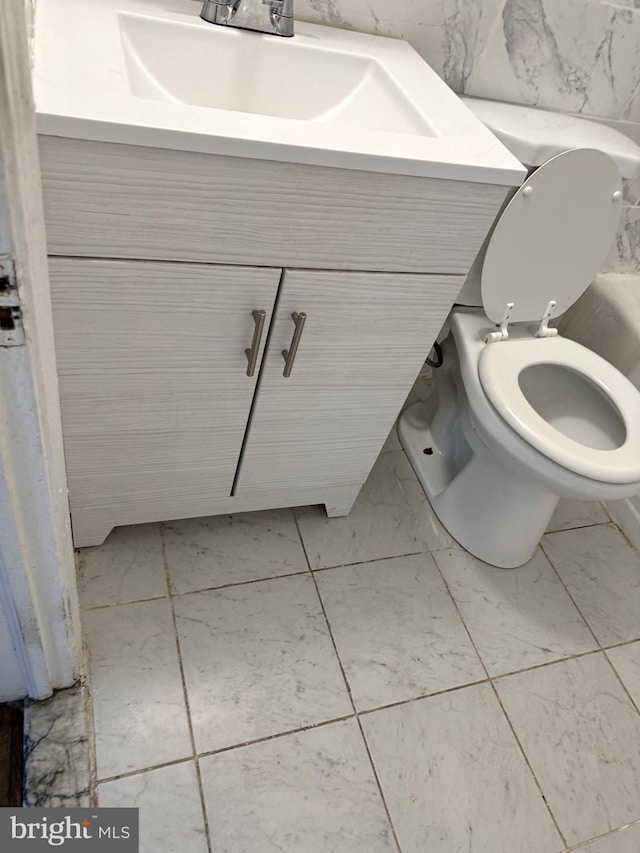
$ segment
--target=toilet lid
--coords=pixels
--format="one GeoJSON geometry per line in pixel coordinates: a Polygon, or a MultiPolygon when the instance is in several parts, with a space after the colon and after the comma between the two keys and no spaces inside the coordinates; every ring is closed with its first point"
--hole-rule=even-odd
{"type": "Polygon", "coordinates": [[[508,302],[514,303],[510,322],[540,321],[550,300],[557,302],[551,316],[558,316],[574,303],[589,285],[602,266],[614,240],[621,212],[622,184],[618,168],[608,155],[593,149],[575,149],[558,155],[536,170],[517,191],[498,220],[488,244],[481,274],[481,292],[485,313],[492,322],[500,324],[508,302]]]}

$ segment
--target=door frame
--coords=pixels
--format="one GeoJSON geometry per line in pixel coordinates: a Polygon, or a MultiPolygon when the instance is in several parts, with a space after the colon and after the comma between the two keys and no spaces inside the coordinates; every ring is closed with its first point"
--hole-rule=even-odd
{"type": "Polygon", "coordinates": [[[81,657],[81,637],[74,554],[71,537],[50,298],[34,102],[32,97],[30,44],[31,8],[27,2],[0,2],[0,223],[0,256],[13,261],[25,341],[18,345],[0,347],[0,637],[4,638],[0,654],[0,701],[27,696],[38,699],[49,696],[54,689],[71,685],[79,672],[81,657]]]}

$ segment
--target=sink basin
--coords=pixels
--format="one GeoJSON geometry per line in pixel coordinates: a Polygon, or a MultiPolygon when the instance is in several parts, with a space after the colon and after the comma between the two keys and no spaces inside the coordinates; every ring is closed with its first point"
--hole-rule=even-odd
{"type": "Polygon", "coordinates": [[[343,52],[323,46],[321,40],[285,41],[279,38],[264,38],[242,31],[202,24],[195,18],[190,24],[124,13],[119,16],[128,83],[134,95],[161,101],[293,119],[347,125],[367,130],[433,135],[431,127],[380,63],[371,55],[343,52]]]}
{"type": "Polygon", "coordinates": [[[37,0],[34,83],[39,133],[57,136],[397,174],[519,185],[526,171],[406,42],[296,21],[296,36],[288,39],[209,24],[199,18],[199,4],[193,0],[37,0]]]}

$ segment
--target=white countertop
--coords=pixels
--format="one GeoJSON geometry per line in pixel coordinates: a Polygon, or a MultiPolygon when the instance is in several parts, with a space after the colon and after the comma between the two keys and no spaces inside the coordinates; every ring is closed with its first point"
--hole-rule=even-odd
{"type": "MultiPolygon", "coordinates": [[[[195,0],[38,0],[36,16],[36,41],[34,81],[38,128],[40,134],[181,150],[389,173],[519,186],[527,175],[523,166],[404,41],[333,29],[296,21],[296,43],[314,45],[329,39],[332,49],[362,55],[372,54],[384,65],[429,127],[432,135],[364,130],[354,127],[241,112],[138,97],[133,94],[128,83],[118,13],[153,16],[184,25],[208,28],[214,26],[199,19],[200,3],[195,0]]],[[[224,28],[225,38],[278,39],[285,51],[292,40],[224,28]]],[[[212,78],[212,85],[224,85],[224,81],[212,78]]]]}

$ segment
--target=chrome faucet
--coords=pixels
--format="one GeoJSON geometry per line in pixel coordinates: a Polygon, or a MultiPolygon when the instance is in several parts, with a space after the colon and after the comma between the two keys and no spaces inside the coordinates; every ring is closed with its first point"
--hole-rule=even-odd
{"type": "Polygon", "coordinates": [[[293,0],[246,0],[204,0],[200,16],[203,20],[215,24],[251,30],[291,38],[294,34],[293,0]]]}

